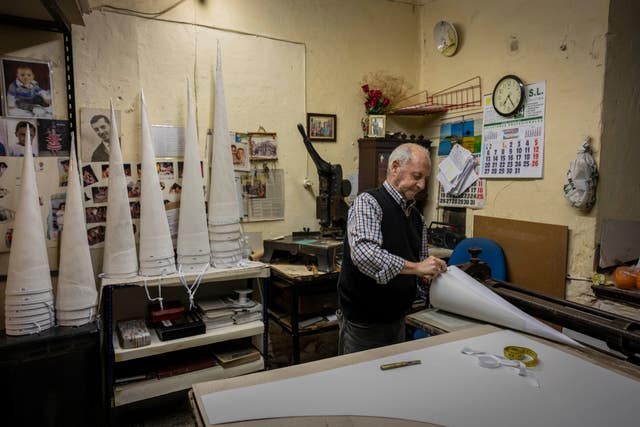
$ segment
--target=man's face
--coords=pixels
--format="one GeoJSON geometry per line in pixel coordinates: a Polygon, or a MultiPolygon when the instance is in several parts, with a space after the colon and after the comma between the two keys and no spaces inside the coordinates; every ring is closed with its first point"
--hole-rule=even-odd
{"type": "Polygon", "coordinates": [[[110,139],[110,132],[111,128],[110,124],[106,122],[103,118],[101,118],[95,122],[91,125],[93,129],[96,133],[104,142],[108,143],[110,139]]]}
{"type": "Polygon", "coordinates": [[[390,172],[389,181],[406,200],[414,200],[417,194],[423,190],[426,186],[426,181],[430,175],[431,169],[430,159],[421,152],[416,150],[413,159],[401,167],[398,161],[394,161],[390,172]]]}
{"type": "Polygon", "coordinates": [[[27,68],[19,68],[16,73],[17,78],[23,85],[27,86],[31,84],[31,83],[34,79],[34,75],[31,69],[27,68]]]}
{"type": "Polygon", "coordinates": [[[30,128],[32,146],[35,140],[35,129],[30,126],[26,126],[18,129],[16,133],[16,137],[18,138],[18,142],[20,146],[25,146],[26,142],[26,136],[27,128],[30,128]]]}

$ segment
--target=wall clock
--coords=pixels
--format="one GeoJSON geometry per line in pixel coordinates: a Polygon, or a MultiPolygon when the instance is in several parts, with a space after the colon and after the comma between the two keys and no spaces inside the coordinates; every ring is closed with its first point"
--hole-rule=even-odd
{"type": "Polygon", "coordinates": [[[456,52],[458,45],[458,36],[455,27],[450,23],[446,21],[439,21],[434,27],[433,32],[434,42],[438,51],[445,56],[451,56],[456,52]]]}
{"type": "Polygon", "coordinates": [[[521,79],[514,75],[506,75],[497,82],[493,91],[492,100],[493,106],[496,112],[502,116],[508,117],[513,115],[522,107],[525,98],[524,89],[524,85],[521,79]]]}

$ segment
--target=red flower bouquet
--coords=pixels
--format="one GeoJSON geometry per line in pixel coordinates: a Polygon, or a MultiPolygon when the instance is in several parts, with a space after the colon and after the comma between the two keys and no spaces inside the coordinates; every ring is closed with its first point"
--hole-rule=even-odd
{"type": "Polygon", "coordinates": [[[361,86],[362,90],[365,95],[365,100],[364,104],[365,108],[367,114],[384,114],[389,106],[390,102],[389,98],[384,97],[381,90],[371,89],[367,83],[361,86]]]}

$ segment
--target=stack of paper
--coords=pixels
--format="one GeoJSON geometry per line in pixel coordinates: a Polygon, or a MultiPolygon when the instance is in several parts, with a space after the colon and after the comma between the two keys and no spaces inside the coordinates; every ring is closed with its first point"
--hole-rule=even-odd
{"type": "Polygon", "coordinates": [[[459,144],[455,144],[447,158],[439,164],[439,170],[437,178],[442,186],[445,193],[454,196],[459,196],[475,182],[479,179],[474,169],[475,165],[475,160],[469,150],[465,149],[459,144]]]}
{"type": "Polygon", "coordinates": [[[206,325],[207,329],[212,329],[234,325],[233,316],[235,313],[230,303],[223,299],[214,299],[212,300],[202,300],[197,303],[197,307],[202,314],[202,318],[206,325]]]}
{"type": "Polygon", "coordinates": [[[251,307],[238,308],[234,309],[235,314],[233,316],[233,320],[235,324],[242,324],[251,322],[262,319],[262,304],[257,303],[251,307]]]}

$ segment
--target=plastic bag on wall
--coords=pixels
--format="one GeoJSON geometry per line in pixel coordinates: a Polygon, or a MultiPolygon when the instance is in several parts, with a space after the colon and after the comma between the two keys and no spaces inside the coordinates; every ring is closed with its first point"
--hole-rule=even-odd
{"type": "Polygon", "coordinates": [[[563,188],[565,197],[572,206],[584,211],[590,210],[595,203],[598,177],[598,171],[594,159],[591,154],[590,137],[586,137],[583,143],[579,148],[577,157],[571,163],[567,175],[567,181],[563,188]]]}

